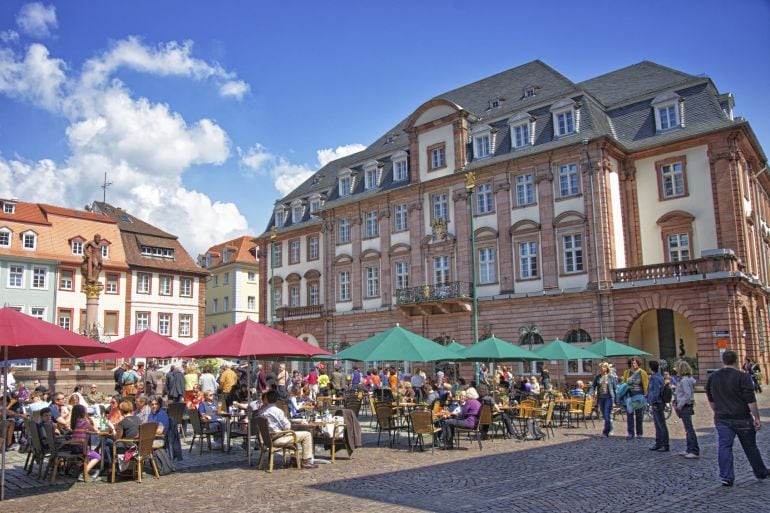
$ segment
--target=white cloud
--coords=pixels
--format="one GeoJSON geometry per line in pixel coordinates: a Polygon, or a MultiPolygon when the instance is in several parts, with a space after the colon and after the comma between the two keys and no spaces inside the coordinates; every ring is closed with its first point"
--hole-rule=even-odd
{"type": "Polygon", "coordinates": [[[101,198],[101,185],[105,172],[113,183],[108,192],[107,201],[177,236],[193,256],[219,241],[242,235],[248,231],[248,223],[235,204],[214,201],[203,193],[185,188],[181,177],[191,165],[220,165],[230,156],[230,142],[225,130],[211,119],[204,118],[189,122],[167,104],[136,96],[115,75],[120,68],[128,68],[154,75],[179,75],[193,80],[212,79],[218,83],[231,83],[228,95],[245,94],[249,87],[216,64],[209,64],[192,56],[190,43],[168,43],[155,48],[146,47],[135,38],[117,42],[112,49],[88,61],[80,75],[69,71],[61,60],[51,58],[45,45],[32,44],[22,58],[0,47],[0,94],[42,106],[70,120],[65,135],[71,152],[64,162],[45,160],[30,163],[21,157],[0,159],[0,196],[18,196],[22,201],[42,202],[77,208],[101,198]]]}
{"type": "Polygon", "coordinates": [[[53,6],[45,6],[39,2],[34,2],[22,6],[16,20],[18,26],[21,31],[29,35],[37,37],[50,37],[52,29],[56,29],[58,25],[56,13],[56,8],[53,6]]]}
{"type": "Polygon", "coordinates": [[[223,97],[233,97],[240,100],[245,94],[249,92],[250,86],[246,83],[242,81],[238,80],[235,80],[224,83],[219,89],[220,93],[223,97]]]}
{"type": "Polygon", "coordinates": [[[331,148],[316,150],[317,162],[315,168],[305,164],[298,164],[292,163],[282,156],[274,155],[258,142],[255,146],[246,150],[238,149],[241,165],[258,174],[269,174],[272,178],[276,189],[284,196],[306,181],[317,170],[334,160],[363,150],[366,146],[356,143],[340,146],[335,149],[331,148]]]}
{"type": "Polygon", "coordinates": [[[6,43],[6,44],[10,43],[14,43],[19,40],[19,36],[18,32],[9,29],[9,30],[0,31],[0,42],[6,43]]]}

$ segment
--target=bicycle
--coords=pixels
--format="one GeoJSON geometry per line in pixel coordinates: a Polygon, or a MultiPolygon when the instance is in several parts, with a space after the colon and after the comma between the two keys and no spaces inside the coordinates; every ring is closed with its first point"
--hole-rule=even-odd
{"type": "MultiPolygon", "coordinates": [[[[665,403],[664,408],[664,417],[667,421],[672,414],[673,408],[672,402],[665,403]]],[[[652,420],[652,410],[650,404],[645,405],[645,414],[644,416],[645,420],[652,420]]]]}

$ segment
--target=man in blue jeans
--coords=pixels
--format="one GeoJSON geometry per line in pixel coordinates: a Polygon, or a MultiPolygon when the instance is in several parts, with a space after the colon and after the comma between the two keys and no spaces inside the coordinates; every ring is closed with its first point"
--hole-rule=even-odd
{"type": "Polygon", "coordinates": [[[735,436],[737,436],[753,470],[755,477],[759,479],[766,479],[769,474],[756,444],[756,433],[761,427],[759,413],[754,392],[754,386],[750,376],[738,370],[738,355],[733,351],[726,351],[722,356],[723,368],[713,373],[707,380],[706,391],[710,406],[714,413],[714,420],[718,437],[718,458],[720,477],[723,486],[732,486],[735,480],[732,449],[735,436]]]}
{"type": "Polygon", "coordinates": [[[653,451],[667,452],[670,450],[669,445],[669,435],[664,412],[665,404],[663,400],[663,389],[665,385],[664,379],[659,371],[659,362],[655,360],[649,362],[649,366],[652,373],[650,377],[648,388],[647,399],[651,409],[655,428],[655,444],[649,448],[653,451]]]}

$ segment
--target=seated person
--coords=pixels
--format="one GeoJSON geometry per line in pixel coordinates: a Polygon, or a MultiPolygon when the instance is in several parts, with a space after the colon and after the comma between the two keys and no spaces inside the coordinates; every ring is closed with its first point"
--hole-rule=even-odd
{"type": "Polygon", "coordinates": [[[448,383],[444,383],[440,392],[439,393],[439,397],[441,406],[445,406],[451,401],[452,397],[452,385],[448,383]]]}
{"type": "Polygon", "coordinates": [[[33,385],[33,391],[38,393],[41,394],[41,398],[42,398],[42,394],[47,393],[48,389],[44,386],[41,384],[39,380],[34,380],[33,385]]]}
{"type": "Polygon", "coordinates": [[[576,387],[570,391],[570,396],[573,397],[580,398],[584,398],[586,394],[584,389],[585,387],[584,383],[581,379],[576,382],[576,387]]]}
{"type": "Polygon", "coordinates": [[[457,426],[470,429],[475,428],[478,422],[481,407],[476,390],[462,391],[458,393],[459,411],[450,418],[444,419],[441,424],[442,430],[442,437],[445,448],[453,448],[453,443],[454,431],[457,426]]]}
{"type": "MultiPolygon", "coordinates": [[[[493,418],[498,417],[502,419],[509,435],[514,436],[516,435],[510,415],[505,411],[501,410],[499,406],[495,403],[494,399],[487,386],[481,383],[478,387],[478,392],[481,396],[480,402],[483,404],[489,404],[492,410],[493,418]]],[[[483,436],[488,436],[489,424],[481,427],[483,436]]]]}
{"type": "Polygon", "coordinates": [[[101,456],[95,451],[89,450],[88,445],[89,435],[96,432],[90,420],[85,405],[77,404],[72,407],[71,424],[72,436],[69,443],[72,453],[81,453],[81,451],[86,451],[86,463],[84,468],[78,479],[80,481],[84,480],[84,474],[88,473],[90,478],[94,480],[99,477],[99,468],[92,474],[91,472],[101,460],[101,456]]]}
{"type": "Polygon", "coordinates": [[[135,400],[136,405],[135,410],[135,415],[140,418],[141,423],[146,423],[151,412],[150,407],[148,403],[148,397],[144,394],[138,394],[135,400]]]}
{"type": "Polygon", "coordinates": [[[123,419],[123,415],[120,410],[119,406],[120,402],[120,396],[113,396],[109,401],[108,405],[107,422],[111,429],[116,425],[123,419]]]}
{"type": "Polygon", "coordinates": [[[302,401],[301,389],[299,387],[295,387],[291,389],[289,400],[288,403],[291,418],[303,417],[303,408],[307,401],[302,401]]]}
{"type": "MultiPolygon", "coordinates": [[[[50,446],[49,441],[47,437],[47,432],[45,426],[48,424],[53,424],[51,409],[48,407],[44,407],[40,412],[40,420],[35,423],[37,427],[40,436],[42,447],[46,452],[50,450],[50,446]]],[[[54,435],[56,435],[56,429],[54,425],[54,435]]]]}
{"type": "Polygon", "coordinates": [[[423,385],[424,399],[430,409],[432,409],[437,400],[439,402],[439,394],[435,391],[430,383],[426,383],[423,385]]]}
{"type": "Polygon", "coordinates": [[[401,381],[400,392],[403,398],[410,402],[415,400],[416,393],[412,386],[410,382],[406,381],[401,381]]]}
{"type": "Polygon", "coordinates": [[[70,395],[76,396],[78,399],[78,404],[80,404],[86,407],[90,406],[89,405],[82,393],[82,389],[81,386],[77,385],[74,388],[73,393],[70,395]]]}
{"type": "MultiPolygon", "coordinates": [[[[138,439],[141,422],[139,418],[134,415],[134,406],[130,400],[124,400],[119,403],[118,409],[121,415],[121,419],[117,424],[107,423],[114,438],[109,438],[105,439],[106,448],[105,453],[105,464],[112,465],[112,448],[114,444],[114,440],[127,439],[138,439]]],[[[117,447],[118,454],[124,453],[129,445],[120,443],[117,447]]]]}
{"type": "Polygon", "coordinates": [[[63,416],[61,409],[65,407],[65,397],[63,393],[58,392],[53,395],[53,400],[49,405],[51,412],[53,421],[60,432],[67,433],[70,431],[70,426],[63,416]]]}
{"type": "Polygon", "coordinates": [[[214,391],[208,391],[204,393],[204,400],[198,404],[198,411],[204,424],[208,424],[209,428],[216,429],[214,449],[220,449],[222,445],[224,429],[224,420],[218,414],[218,404],[214,397],[214,391]]]}
{"type": "MultiPolygon", "coordinates": [[[[153,396],[149,403],[150,412],[148,416],[148,422],[158,422],[158,427],[155,434],[159,435],[165,435],[170,430],[170,419],[166,411],[161,408],[161,399],[157,396],[153,396]]],[[[164,441],[161,437],[154,441],[153,448],[164,447],[164,441]]]]}
{"type": "Polygon", "coordinates": [[[91,384],[88,392],[85,396],[86,401],[92,406],[96,406],[106,404],[108,404],[108,398],[104,393],[99,392],[96,384],[91,384]]]}
{"type": "MultiPolygon", "coordinates": [[[[263,417],[267,420],[269,431],[273,433],[290,430],[291,424],[281,409],[276,406],[278,398],[277,392],[271,390],[265,393],[264,397],[268,405],[259,415],[263,417]]],[[[312,463],[312,458],[314,453],[312,435],[309,431],[296,431],[297,443],[301,446],[302,456],[301,467],[304,469],[312,469],[318,467],[312,463]]],[[[294,438],[287,434],[273,439],[273,446],[280,447],[292,443],[294,438]]]]}
{"type": "Polygon", "coordinates": [[[185,402],[186,406],[188,410],[197,409],[199,404],[204,400],[204,396],[200,389],[200,385],[196,383],[193,387],[193,389],[187,393],[187,398],[185,402]]]}
{"type": "Polygon", "coordinates": [[[18,395],[17,391],[12,393],[6,393],[4,403],[8,405],[6,411],[6,417],[8,421],[6,424],[6,431],[3,435],[6,442],[6,449],[10,451],[18,449],[19,445],[14,442],[14,431],[23,426],[26,416],[23,411],[21,403],[18,399],[18,395]]]}
{"type": "Polygon", "coordinates": [[[540,395],[541,389],[540,383],[538,381],[536,376],[531,376],[529,385],[530,385],[529,391],[531,395],[536,395],[534,396],[540,395]]]}
{"type": "Polygon", "coordinates": [[[29,401],[27,405],[27,412],[30,416],[37,412],[39,412],[48,407],[48,403],[42,400],[42,398],[40,394],[36,392],[31,393],[29,401]]]}
{"type": "Polygon", "coordinates": [[[61,413],[62,417],[69,426],[71,423],[71,418],[72,410],[75,405],[79,404],[79,400],[78,396],[73,394],[69,396],[67,400],[67,404],[61,408],[61,413]]]}
{"type": "Polygon", "coordinates": [[[248,401],[248,388],[246,384],[241,384],[241,385],[233,387],[226,397],[226,404],[230,405],[234,405],[240,409],[246,409],[248,401]]]}

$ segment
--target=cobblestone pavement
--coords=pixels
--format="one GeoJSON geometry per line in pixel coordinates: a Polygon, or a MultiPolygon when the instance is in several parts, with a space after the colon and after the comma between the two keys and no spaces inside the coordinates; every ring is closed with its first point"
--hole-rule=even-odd
{"type": "MultiPolygon", "coordinates": [[[[550,440],[521,442],[510,440],[485,441],[481,452],[475,442],[464,442],[458,451],[410,452],[405,437],[392,450],[386,443],[376,448],[376,438],[363,418],[365,448],[357,449],[349,461],[344,452],[335,464],[325,464],[314,470],[283,469],[279,464],[272,474],[246,466],[245,453],[239,446],[229,455],[219,452],[187,453],[176,473],[156,480],[146,474],[143,482],[79,483],[68,477],[54,487],[27,476],[22,469],[24,455],[9,452],[6,495],[11,498],[0,504],[0,512],[96,512],[125,511],[128,503],[131,513],[181,511],[188,513],[228,510],[234,512],[273,511],[306,513],[323,509],[349,512],[472,512],[495,511],[532,512],[657,512],[766,511],[770,502],[770,483],[755,480],[739,445],[735,446],[736,482],[733,488],[720,487],[717,469],[715,432],[704,394],[698,394],[695,423],[701,448],[701,459],[689,461],[676,454],[684,448],[684,432],[674,414],[669,421],[672,449],[670,453],[649,452],[654,432],[651,420],[644,423],[645,438],[626,441],[624,419],[616,423],[615,436],[602,439],[600,421],[594,426],[556,429],[556,436],[550,440]]],[[[770,394],[761,394],[759,399],[764,425],[757,439],[766,462],[770,463],[770,394]]],[[[317,456],[329,455],[318,449],[317,456]]]]}

